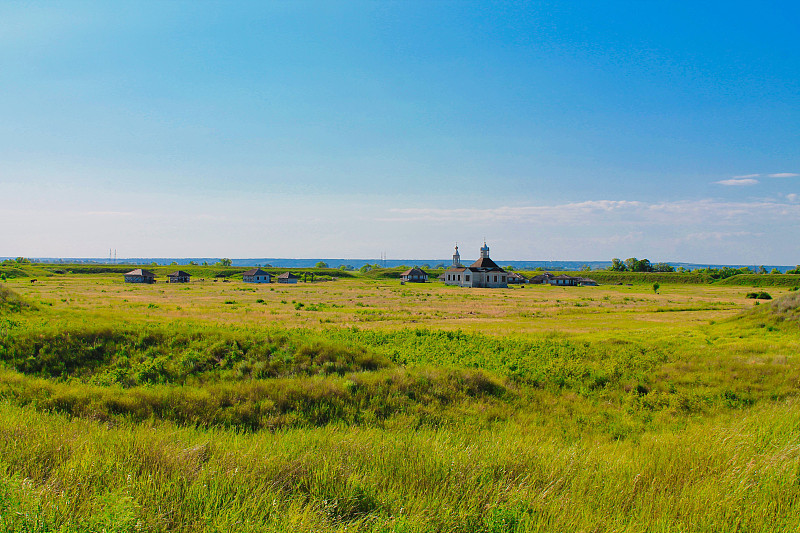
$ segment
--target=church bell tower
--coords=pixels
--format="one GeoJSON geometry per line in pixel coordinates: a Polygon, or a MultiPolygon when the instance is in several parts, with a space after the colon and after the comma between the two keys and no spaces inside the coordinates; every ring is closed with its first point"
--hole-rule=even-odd
{"type": "Polygon", "coordinates": [[[453,267],[461,267],[460,256],[458,249],[458,246],[456,244],[455,248],[455,252],[453,256],[453,267]]]}

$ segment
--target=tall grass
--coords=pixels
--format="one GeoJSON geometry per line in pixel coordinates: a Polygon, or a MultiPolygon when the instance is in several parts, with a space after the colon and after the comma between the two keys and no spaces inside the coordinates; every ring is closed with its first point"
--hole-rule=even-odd
{"type": "Polygon", "coordinates": [[[694,531],[795,531],[800,525],[800,448],[797,441],[800,407],[791,402],[750,413],[695,423],[676,434],[646,434],[640,441],[619,443],[597,438],[568,443],[538,428],[515,422],[485,430],[461,426],[420,430],[398,426],[391,431],[343,426],[242,435],[221,430],[184,429],[168,424],[126,425],[116,427],[0,404],[0,526],[6,531],[405,531],[409,532],[694,531]]]}

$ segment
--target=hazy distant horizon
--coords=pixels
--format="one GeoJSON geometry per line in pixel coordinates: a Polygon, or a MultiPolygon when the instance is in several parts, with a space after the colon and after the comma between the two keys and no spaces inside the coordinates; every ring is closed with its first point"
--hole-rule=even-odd
{"type": "MultiPolygon", "coordinates": [[[[452,259],[382,259],[346,258],[229,258],[235,267],[253,266],[281,268],[310,268],[320,261],[325,262],[331,268],[337,268],[341,265],[350,266],[357,269],[366,264],[377,264],[390,268],[404,265],[411,266],[420,266],[426,264],[433,268],[438,264],[451,265],[452,259]]],[[[189,261],[194,261],[202,265],[203,261],[211,265],[224,258],[214,257],[157,258],[151,257],[111,259],[107,258],[77,258],[33,257],[28,259],[37,262],[58,264],[59,260],[65,264],[72,262],[79,263],[113,265],[149,265],[155,262],[160,266],[168,266],[175,262],[182,266],[188,266],[189,261]]],[[[555,270],[579,270],[586,264],[593,270],[603,269],[611,265],[611,261],[593,260],[552,260],[548,261],[536,260],[499,260],[495,261],[502,266],[512,266],[518,269],[543,267],[555,270]]],[[[796,268],[797,265],[747,264],[701,263],[663,261],[677,268],[682,266],[689,269],[731,267],[756,267],[763,266],[769,270],[776,268],[782,272],[796,268]]],[[[471,263],[478,258],[462,257],[462,263],[467,264],[471,263]]],[[[0,260],[15,258],[0,256],[0,260]]]]}

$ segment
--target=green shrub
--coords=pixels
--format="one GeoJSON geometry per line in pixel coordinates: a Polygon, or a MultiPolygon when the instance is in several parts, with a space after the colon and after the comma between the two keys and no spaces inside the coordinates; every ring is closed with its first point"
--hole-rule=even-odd
{"type": "Polygon", "coordinates": [[[760,291],[758,292],[750,292],[746,294],[746,298],[750,299],[771,300],[772,296],[768,293],[764,291],[760,291]]]}

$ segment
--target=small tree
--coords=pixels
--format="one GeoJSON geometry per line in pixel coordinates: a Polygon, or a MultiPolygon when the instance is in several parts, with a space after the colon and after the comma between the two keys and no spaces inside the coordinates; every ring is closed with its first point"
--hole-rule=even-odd
{"type": "Polygon", "coordinates": [[[232,265],[232,260],[228,258],[223,258],[219,260],[217,264],[218,266],[229,267],[232,265]]]}
{"type": "Polygon", "coordinates": [[[657,282],[656,281],[653,285],[653,290],[655,294],[657,294],[660,287],[660,284],[657,282]]]}
{"type": "Polygon", "coordinates": [[[757,273],[760,274],[767,274],[768,271],[767,270],[764,265],[762,265],[758,267],[757,273]]]}
{"type": "Polygon", "coordinates": [[[315,268],[328,268],[328,264],[322,261],[320,261],[315,264],[315,268]]]}
{"type": "Polygon", "coordinates": [[[624,262],[618,258],[613,258],[612,260],[612,264],[610,268],[611,271],[623,272],[628,270],[626,266],[625,262],[624,262]]]}
{"type": "Polygon", "coordinates": [[[770,274],[778,274],[782,273],[776,268],[773,268],[770,272],[770,274]]]}

